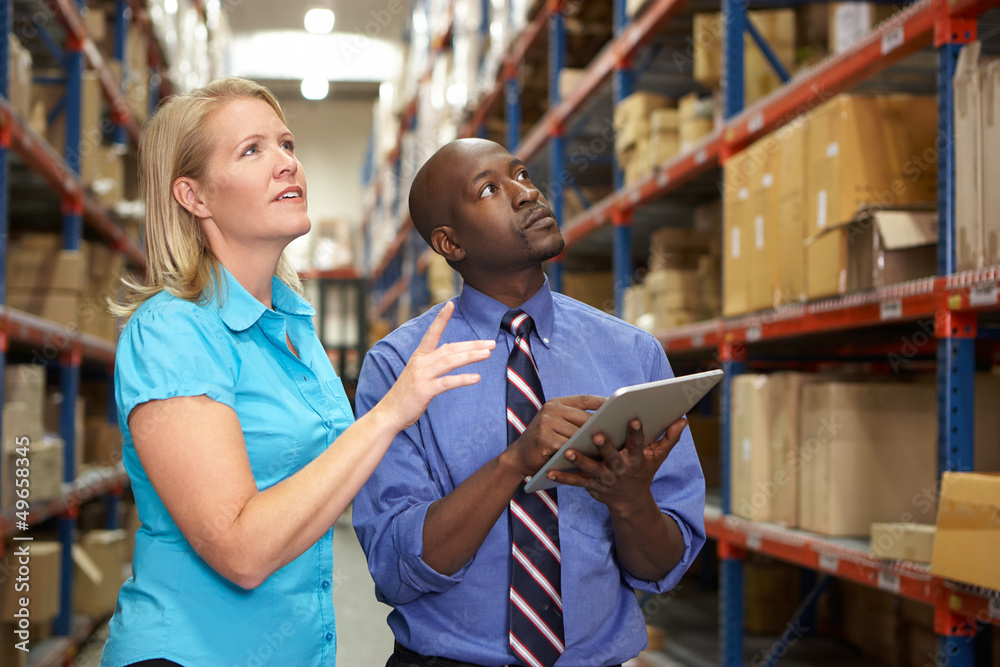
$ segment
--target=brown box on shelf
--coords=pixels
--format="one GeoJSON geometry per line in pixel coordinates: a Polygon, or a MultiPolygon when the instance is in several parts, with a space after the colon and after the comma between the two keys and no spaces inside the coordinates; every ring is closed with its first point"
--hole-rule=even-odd
{"type": "Polygon", "coordinates": [[[822,381],[803,386],[802,391],[799,472],[799,524],[802,529],[833,536],[868,536],[871,523],[908,520],[918,509],[913,499],[932,494],[936,486],[937,468],[936,387],[929,383],[860,382],[822,381]]]}
{"type": "Polygon", "coordinates": [[[710,97],[701,97],[696,93],[692,93],[678,100],[679,120],[679,130],[680,148],[682,152],[688,150],[698,141],[707,135],[711,134],[714,128],[714,100],[710,97]]]}
{"type": "Polygon", "coordinates": [[[744,627],[748,632],[756,634],[780,634],[792,618],[798,605],[799,597],[800,573],[795,566],[759,557],[747,559],[744,565],[744,627]]]}
{"type": "Polygon", "coordinates": [[[843,624],[844,638],[867,655],[873,657],[890,666],[901,667],[901,659],[905,650],[903,643],[903,624],[896,607],[896,598],[888,593],[848,581],[837,581],[841,603],[841,619],[843,624]]]}
{"type": "MultiPolygon", "coordinates": [[[[94,70],[84,70],[81,81],[80,156],[81,177],[86,184],[92,168],[91,160],[95,155],[95,147],[100,145],[102,140],[101,119],[103,99],[99,80],[94,70]]],[[[65,85],[58,83],[39,82],[35,80],[32,87],[32,115],[36,115],[36,108],[40,109],[41,117],[46,119],[63,97],[65,90],[65,85]]],[[[43,135],[53,148],[62,156],[65,152],[65,112],[57,115],[53,122],[46,127],[43,135]]],[[[54,78],[62,75],[61,70],[51,73],[54,78]]],[[[36,72],[36,75],[46,76],[47,72],[36,72]]]]}
{"type": "MultiPolygon", "coordinates": [[[[32,627],[39,627],[56,617],[59,611],[60,597],[60,572],[62,548],[60,542],[34,540],[29,543],[25,542],[17,543],[18,548],[26,544],[29,551],[31,573],[28,590],[16,590],[19,583],[22,587],[25,582],[18,582],[16,576],[7,576],[0,579],[0,621],[9,623],[17,620],[16,615],[21,608],[20,602],[23,597],[29,601],[27,607],[32,627]]],[[[19,557],[15,548],[11,548],[3,555],[3,572],[17,572],[19,557]]]]}
{"type": "Polygon", "coordinates": [[[10,451],[14,446],[14,438],[26,435],[32,443],[42,440],[44,429],[44,411],[46,371],[44,366],[37,364],[10,364],[4,368],[3,440],[2,451],[10,451]]]}
{"type": "Polygon", "coordinates": [[[978,586],[1000,590],[1000,571],[996,566],[996,555],[1000,549],[1000,524],[997,520],[997,509],[1000,505],[1000,473],[967,473],[945,472],[942,479],[931,570],[934,575],[978,586]]]}
{"type": "Polygon", "coordinates": [[[13,34],[8,34],[9,42],[9,83],[8,98],[12,107],[27,121],[31,113],[32,58],[30,53],[13,34]]]}
{"type": "Polygon", "coordinates": [[[29,441],[27,448],[27,466],[17,465],[22,457],[20,452],[13,448],[4,455],[3,468],[3,478],[0,484],[0,507],[6,509],[14,506],[18,498],[17,492],[18,488],[16,480],[20,479],[16,474],[17,468],[22,467],[28,469],[29,501],[36,502],[47,500],[60,496],[62,491],[64,448],[62,438],[47,435],[36,441],[29,441]]]}
{"type": "Polygon", "coordinates": [[[80,250],[47,249],[27,247],[13,241],[7,255],[7,283],[13,292],[23,289],[34,290],[60,289],[65,290],[79,290],[84,281],[85,276],[83,255],[80,250]]]}
{"type": "Polygon", "coordinates": [[[800,399],[802,386],[818,377],[810,374],[782,372],[768,375],[749,374],[737,376],[733,381],[731,433],[731,492],[733,513],[750,520],[776,523],[790,527],[798,526],[798,463],[800,456],[800,399]]]}
{"type": "Polygon", "coordinates": [[[807,228],[805,218],[806,120],[798,119],[781,128],[774,133],[777,143],[776,189],[778,230],[777,239],[777,302],[781,304],[796,303],[806,299],[806,252],[804,244],[807,228]]]}
{"type": "Polygon", "coordinates": [[[89,465],[104,466],[113,465],[120,461],[122,456],[122,436],[117,424],[108,421],[105,416],[93,416],[85,418],[85,433],[83,463],[89,465]]]}
{"type": "Polygon", "coordinates": [[[687,415],[690,431],[705,478],[706,487],[711,489],[720,487],[721,473],[720,440],[720,421],[718,415],[706,416],[693,411],[687,415]]]}
{"type": "Polygon", "coordinates": [[[722,312],[724,316],[734,316],[747,312],[749,308],[749,295],[748,284],[750,272],[748,241],[751,205],[748,183],[749,176],[744,170],[752,171],[753,167],[749,164],[747,151],[743,151],[731,157],[725,166],[723,180],[725,196],[723,198],[723,246],[722,269],[722,312]]]}
{"type": "Polygon", "coordinates": [[[895,208],[936,202],[937,162],[925,160],[925,152],[935,149],[937,137],[937,103],[934,97],[904,95],[864,96],[841,94],[809,114],[807,130],[807,213],[809,221],[808,234],[812,235],[849,220],[860,210],[871,207],[895,208]]]}
{"type": "Polygon", "coordinates": [[[614,278],[612,272],[608,271],[573,272],[567,271],[563,273],[563,293],[568,296],[600,310],[607,312],[614,312],[614,278]]]}
{"type": "Polygon", "coordinates": [[[649,300],[647,291],[645,285],[641,284],[637,284],[627,288],[624,293],[623,319],[628,322],[637,325],[641,317],[649,312],[649,300]]]}
{"type": "Polygon", "coordinates": [[[644,282],[649,302],[649,312],[652,316],[653,329],[667,328],[696,321],[700,314],[700,290],[697,271],[687,269],[659,269],[647,273],[644,282]]]}
{"type": "Polygon", "coordinates": [[[120,529],[91,531],[80,536],[79,543],[74,545],[72,554],[76,569],[74,580],[73,603],[74,613],[92,617],[102,617],[110,614],[114,611],[120,587],[124,580],[123,571],[125,560],[125,548],[126,532],[120,529]]]}
{"type": "Polygon", "coordinates": [[[838,2],[829,4],[828,8],[829,14],[829,49],[831,53],[840,53],[848,49],[855,43],[870,33],[877,25],[890,16],[897,10],[897,6],[865,2],[838,2]]]}
{"type": "Polygon", "coordinates": [[[559,70],[559,94],[561,99],[566,99],[575,89],[586,72],[585,68],[572,68],[566,67],[559,70]]]}
{"type": "Polygon", "coordinates": [[[747,150],[749,160],[754,168],[747,174],[747,185],[749,189],[749,211],[747,220],[750,229],[746,244],[749,264],[748,309],[752,311],[773,308],[776,303],[778,230],[778,203],[775,175],[779,165],[778,144],[771,134],[749,146],[747,150]]]}
{"type": "Polygon", "coordinates": [[[1000,59],[992,58],[980,64],[981,129],[980,136],[982,151],[982,182],[984,186],[982,190],[982,221],[983,231],[982,242],[983,266],[1000,266],[1000,193],[995,185],[1000,179],[1000,59]]]}
{"type": "Polygon", "coordinates": [[[698,258],[707,253],[711,252],[712,247],[717,241],[713,238],[714,234],[685,227],[661,227],[650,233],[648,263],[649,270],[670,269],[693,269],[697,267],[698,258]]]}
{"type": "Polygon", "coordinates": [[[956,190],[955,207],[955,259],[957,272],[983,268],[983,231],[984,205],[982,162],[983,158],[982,125],[982,104],[979,80],[980,75],[981,43],[975,40],[960,50],[953,80],[955,186],[956,190]]]}
{"type": "Polygon", "coordinates": [[[37,290],[20,289],[9,292],[7,306],[44,318],[64,327],[68,333],[75,333],[78,329],[77,312],[80,302],[81,295],[79,290],[37,290]]]}
{"type": "Polygon", "coordinates": [[[654,110],[671,106],[671,101],[668,97],[654,93],[643,91],[639,91],[630,95],[617,104],[614,109],[613,119],[616,131],[629,125],[644,124],[648,126],[650,117],[654,110]]]}
{"type": "Polygon", "coordinates": [[[933,524],[898,523],[873,523],[871,527],[870,538],[872,554],[879,558],[929,563],[931,559],[936,528],[933,524]]]}
{"type": "MultiPolygon", "coordinates": [[[[787,71],[793,71],[796,63],[796,18],[794,9],[781,9],[747,12],[747,20],[752,22],[787,71]]],[[[750,35],[745,34],[744,57],[745,77],[744,90],[745,104],[751,104],[780,86],[782,81],[765,57],[750,35]]]]}

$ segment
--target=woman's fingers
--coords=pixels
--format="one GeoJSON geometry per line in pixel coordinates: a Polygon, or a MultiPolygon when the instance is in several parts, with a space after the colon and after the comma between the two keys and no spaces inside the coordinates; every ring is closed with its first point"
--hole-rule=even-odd
{"type": "Polygon", "coordinates": [[[424,335],[416,351],[426,353],[433,352],[437,347],[444,330],[455,308],[454,302],[448,300],[443,306],[424,335]]]}

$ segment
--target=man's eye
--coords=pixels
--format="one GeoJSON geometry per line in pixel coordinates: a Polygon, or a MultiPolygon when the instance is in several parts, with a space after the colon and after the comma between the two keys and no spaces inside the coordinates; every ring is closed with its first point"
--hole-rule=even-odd
{"type": "Polygon", "coordinates": [[[523,170],[518,174],[517,178],[520,180],[528,180],[531,178],[530,177],[527,170],[523,170]]]}
{"type": "Polygon", "coordinates": [[[494,194],[496,191],[496,187],[493,185],[488,185],[484,187],[484,188],[480,196],[482,198],[494,194]]]}

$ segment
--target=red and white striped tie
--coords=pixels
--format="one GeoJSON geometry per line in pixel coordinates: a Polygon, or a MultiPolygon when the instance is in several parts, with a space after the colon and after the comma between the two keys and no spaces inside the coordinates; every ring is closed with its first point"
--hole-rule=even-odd
{"type": "MultiPolygon", "coordinates": [[[[564,651],[557,494],[555,489],[526,494],[521,484],[511,501],[509,509],[512,545],[511,581],[509,611],[509,642],[514,652],[524,664],[533,667],[551,667],[564,651]]],[[[508,445],[517,440],[545,401],[529,342],[529,335],[533,329],[531,317],[519,310],[507,312],[501,326],[515,337],[507,368],[507,403],[508,445]]]]}

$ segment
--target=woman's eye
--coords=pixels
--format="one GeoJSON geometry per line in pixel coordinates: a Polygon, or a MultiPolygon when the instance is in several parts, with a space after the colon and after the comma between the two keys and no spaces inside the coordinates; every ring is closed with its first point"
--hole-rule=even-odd
{"type": "Polygon", "coordinates": [[[294,151],[294,143],[290,141],[284,141],[286,142],[282,142],[282,147],[287,150],[292,151],[294,151]]]}
{"type": "Polygon", "coordinates": [[[255,145],[251,145],[244,150],[243,155],[248,155],[253,154],[257,152],[257,146],[255,145]]]}
{"type": "Polygon", "coordinates": [[[480,196],[483,198],[496,192],[496,187],[493,185],[487,185],[483,190],[480,196]]]}

